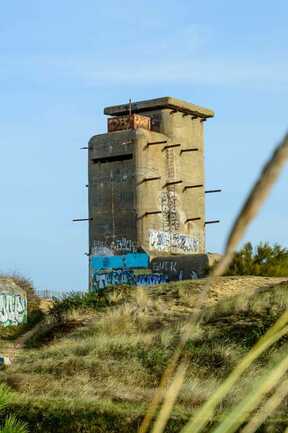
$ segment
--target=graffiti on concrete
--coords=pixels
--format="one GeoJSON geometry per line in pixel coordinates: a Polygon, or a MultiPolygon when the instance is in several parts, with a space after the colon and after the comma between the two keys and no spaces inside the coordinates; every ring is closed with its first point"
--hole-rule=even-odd
{"type": "Polygon", "coordinates": [[[193,270],[191,272],[191,279],[198,279],[199,277],[197,272],[193,270]]]}
{"type": "Polygon", "coordinates": [[[134,273],[128,270],[114,270],[116,271],[106,272],[108,273],[102,272],[95,272],[93,276],[93,289],[97,291],[105,288],[111,285],[133,285],[134,281],[134,273]]]}
{"type": "Polygon", "coordinates": [[[149,285],[155,285],[167,282],[168,279],[167,276],[159,274],[143,274],[137,275],[131,270],[114,270],[110,272],[101,272],[101,271],[93,273],[93,282],[92,286],[93,290],[98,291],[104,289],[109,286],[120,285],[142,286],[149,285]]]}
{"type": "Polygon", "coordinates": [[[155,262],[152,264],[152,268],[154,272],[172,272],[176,273],[177,271],[177,263],[176,261],[172,261],[162,260],[164,261],[159,261],[155,262]]]}
{"type": "Polygon", "coordinates": [[[120,238],[110,241],[94,240],[92,248],[92,256],[111,256],[128,252],[137,253],[137,245],[135,241],[128,239],[124,238],[120,238]]]}
{"type": "Polygon", "coordinates": [[[169,148],[166,149],[166,170],[167,176],[170,180],[171,179],[175,178],[176,172],[175,165],[175,161],[174,148],[169,147],[169,148]]]}
{"type": "Polygon", "coordinates": [[[125,269],[148,268],[149,262],[149,256],[145,253],[129,253],[124,255],[108,256],[92,256],[91,261],[91,265],[93,270],[107,269],[125,269]]]}
{"type": "Polygon", "coordinates": [[[136,285],[156,285],[168,282],[168,276],[163,274],[142,274],[140,275],[136,275],[136,285]]]}
{"type": "Polygon", "coordinates": [[[155,250],[162,251],[168,251],[168,252],[172,249],[179,250],[177,251],[188,253],[199,253],[199,239],[194,237],[183,234],[176,233],[164,231],[149,230],[149,240],[150,248],[155,250]]]}
{"type": "MultiPolygon", "coordinates": [[[[190,279],[194,280],[199,278],[199,276],[197,272],[193,270],[191,270],[188,276],[188,278],[186,275],[185,280],[190,279]]],[[[178,280],[180,281],[184,279],[184,275],[185,275],[183,270],[181,270],[178,275],[178,280]]]]}
{"type": "Polygon", "coordinates": [[[12,293],[0,292],[0,325],[5,326],[14,325],[18,325],[25,322],[27,318],[27,302],[26,298],[21,296],[22,295],[12,293]]]}
{"type": "Polygon", "coordinates": [[[177,231],[179,228],[179,219],[177,214],[176,197],[176,191],[175,186],[171,186],[167,192],[161,192],[160,197],[160,204],[162,219],[162,225],[163,231],[177,231]]]}
{"type": "Polygon", "coordinates": [[[169,280],[177,280],[198,279],[199,277],[198,272],[194,270],[191,270],[191,268],[187,269],[187,264],[172,260],[156,260],[151,263],[152,272],[159,272],[168,275],[169,280]]]}
{"type": "MultiPolygon", "coordinates": [[[[146,273],[149,265],[149,256],[143,252],[138,253],[128,253],[123,255],[103,256],[92,256],[90,262],[91,266],[92,284],[92,290],[98,291],[110,286],[117,286],[121,285],[138,286],[154,285],[164,283],[168,281],[168,276],[164,275],[161,273],[146,273]],[[137,274],[134,269],[139,269],[137,274]]],[[[126,246],[126,243],[119,245],[122,246],[126,246]]]]}

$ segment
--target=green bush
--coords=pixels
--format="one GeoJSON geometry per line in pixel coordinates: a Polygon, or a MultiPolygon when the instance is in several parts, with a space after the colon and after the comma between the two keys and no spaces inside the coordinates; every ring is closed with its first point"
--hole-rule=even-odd
{"type": "Polygon", "coordinates": [[[53,305],[50,310],[50,315],[58,322],[64,322],[66,318],[67,314],[74,310],[85,309],[96,309],[108,306],[110,303],[109,297],[107,296],[106,292],[93,292],[81,293],[73,292],[63,296],[61,299],[53,298],[53,305]]]}
{"type": "Polygon", "coordinates": [[[226,275],[249,275],[273,277],[288,277],[288,249],[276,244],[273,246],[266,242],[260,244],[254,248],[250,242],[245,244],[241,250],[236,253],[232,262],[226,272],[226,275]]]}

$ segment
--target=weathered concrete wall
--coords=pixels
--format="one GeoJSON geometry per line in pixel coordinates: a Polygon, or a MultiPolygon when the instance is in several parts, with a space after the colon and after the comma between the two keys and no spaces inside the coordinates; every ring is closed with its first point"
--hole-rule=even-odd
{"type": "MultiPolygon", "coordinates": [[[[138,254],[145,252],[149,255],[205,255],[205,190],[203,120],[214,115],[212,111],[172,98],[159,99],[139,102],[132,104],[133,112],[150,117],[152,129],[132,129],[93,136],[89,143],[89,247],[90,258],[104,256],[111,257],[120,255],[124,257],[129,253],[138,254]]],[[[131,274],[132,268],[122,268],[125,273],[122,278],[118,267],[95,269],[95,262],[90,261],[90,267],[97,271],[98,279],[110,281],[135,281],[135,277],[131,274]],[[111,275],[106,277],[101,274],[109,271],[111,275]]],[[[129,113],[128,105],[105,108],[104,113],[118,116],[129,113]]],[[[97,263],[102,263],[100,258],[97,263]]]]}
{"type": "Polygon", "coordinates": [[[134,140],[135,132],[129,130],[99,135],[92,138],[89,144],[89,215],[92,220],[89,226],[90,248],[95,254],[106,252],[107,254],[114,255],[114,250],[118,252],[131,252],[136,241],[136,212],[134,204],[135,190],[135,183],[134,140]]]}
{"type": "Polygon", "coordinates": [[[111,285],[131,285],[140,286],[160,284],[168,281],[168,276],[163,274],[162,272],[152,272],[150,266],[150,259],[147,253],[138,251],[138,252],[108,256],[110,255],[95,255],[90,258],[90,289],[94,291],[99,291],[111,285]]]}
{"type": "MultiPolygon", "coordinates": [[[[172,254],[205,254],[205,192],[203,146],[203,140],[194,138],[199,145],[186,143],[183,137],[173,138],[166,135],[144,130],[136,130],[136,172],[138,173],[136,185],[136,197],[138,238],[142,246],[153,254],[167,253],[172,254]],[[139,173],[145,173],[145,169],[153,173],[149,177],[139,173]],[[149,145],[149,143],[160,143],[156,145],[149,145]]],[[[190,141],[194,128],[190,127],[190,134],[186,129],[186,134],[190,141]]],[[[176,128],[183,133],[185,126],[176,128]]],[[[199,129],[203,128],[201,122],[199,129]]]]}
{"type": "Polygon", "coordinates": [[[163,256],[159,256],[152,259],[150,265],[153,273],[159,272],[167,276],[167,280],[171,281],[193,279],[197,279],[203,277],[207,274],[208,264],[208,256],[205,254],[195,254],[191,255],[183,255],[163,256]]]}
{"type": "Polygon", "coordinates": [[[5,326],[18,325],[26,322],[27,318],[27,299],[25,291],[20,288],[12,279],[8,278],[0,278],[0,325],[5,326]]]}

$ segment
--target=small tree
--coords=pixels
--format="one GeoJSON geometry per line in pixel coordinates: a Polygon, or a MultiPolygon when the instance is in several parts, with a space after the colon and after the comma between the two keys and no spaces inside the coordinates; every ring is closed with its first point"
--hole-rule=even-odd
{"type": "Polygon", "coordinates": [[[225,275],[254,275],[259,276],[282,277],[288,277],[288,249],[276,244],[272,246],[267,243],[260,243],[255,249],[250,242],[244,245],[242,249],[235,254],[234,258],[225,275]]]}
{"type": "MultiPolygon", "coordinates": [[[[7,417],[4,422],[0,427],[0,433],[28,433],[27,426],[22,422],[18,421],[15,417],[11,415],[11,416],[7,417]]],[[[11,393],[7,387],[3,385],[0,385],[0,412],[4,410],[8,405],[12,398],[11,393]]]]}

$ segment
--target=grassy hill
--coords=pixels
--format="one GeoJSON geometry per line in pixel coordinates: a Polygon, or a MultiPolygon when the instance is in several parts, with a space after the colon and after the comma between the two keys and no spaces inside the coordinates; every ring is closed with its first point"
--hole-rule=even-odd
{"type": "MultiPolygon", "coordinates": [[[[40,330],[26,342],[26,347],[20,350],[13,365],[0,373],[0,380],[5,382],[15,391],[12,409],[17,411],[18,415],[30,424],[30,431],[37,433],[136,432],[150,399],[159,383],[162,373],[176,346],[181,334],[187,329],[189,319],[197,306],[197,299],[206,281],[197,280],[142,289],[122,288],[107,291],[103,296],[93,302],[66,302],[66,308],[61,311],[61,305],[54,315],[48,317],[40,330]]],[[[184,349],[183,356],[189,363],[186,379],[166,432],[179,432],[185,421],[214,391],[240,359],[275,321],[288,305],[288,283],[282,279],[254,277],[218,278],[208,294],[203,323],[193,332],[184,349]]],[[[269,367],[287,346],[287,336],[257,360],[225,400],[224,407],[219,408],[217,416],[221,416],[223,409],[245,397],[255,377],[269,367]]],[[[287,400],[268,420],[261,431],[270,432],[283,431],[288,422],[287,400]]]]}

